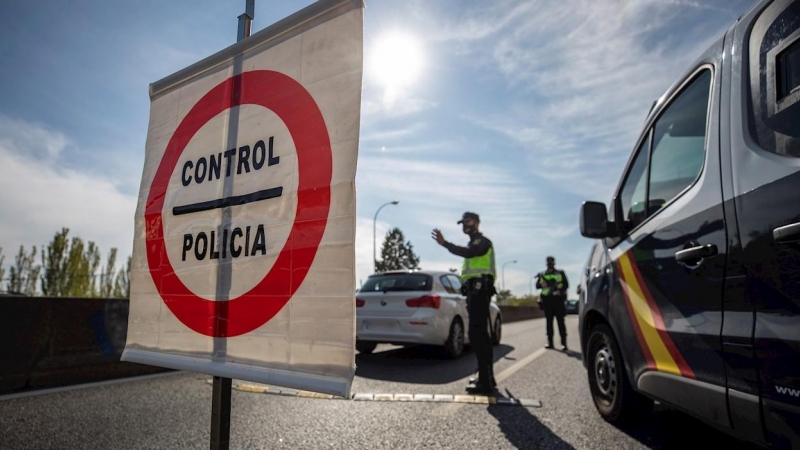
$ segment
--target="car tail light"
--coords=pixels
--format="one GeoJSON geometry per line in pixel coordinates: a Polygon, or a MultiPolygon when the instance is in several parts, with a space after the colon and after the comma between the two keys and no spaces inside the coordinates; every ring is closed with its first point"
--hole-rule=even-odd
{"type": "Polygon", "coordinates": [[[365,304],[365,300],[356,298],[356,307],[363,307],[365,304]]]}
{"type": "Polygon", "coordinates": [[[438,295],[427,295],[425,296],[406,300],[406,305],[409,307],[427,307],[435,309],[439,309],[441,300],[438,295]]]}

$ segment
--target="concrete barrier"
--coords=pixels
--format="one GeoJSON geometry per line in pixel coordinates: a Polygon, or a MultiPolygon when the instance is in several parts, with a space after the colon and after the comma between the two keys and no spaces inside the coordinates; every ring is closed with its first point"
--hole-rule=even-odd
{"type": "Polygon", "coordinates": [[[499,306],[503,319],[504,323],[508,323],[513,322],[527,320],[544,317],[544,311],[537,306],[499,306]]]}
{"type": "Polygon", "coordinates": [[[50,388],[169,371],[164,368],[119,361],[127,337],[128,299],[68,298],[2,296],[0,300],[0,395],[37,389],[50,388]]]}

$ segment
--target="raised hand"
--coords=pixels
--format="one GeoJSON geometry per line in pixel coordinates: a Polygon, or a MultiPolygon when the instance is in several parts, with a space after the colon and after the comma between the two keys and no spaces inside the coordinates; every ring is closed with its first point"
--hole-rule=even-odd
{"type": "Polygon", "coordinates": [[[444,245],[445,241],[446,242],[443,235],[439,229],[434,229],[431,235],[434,240],[440,245],[444,245]]]}

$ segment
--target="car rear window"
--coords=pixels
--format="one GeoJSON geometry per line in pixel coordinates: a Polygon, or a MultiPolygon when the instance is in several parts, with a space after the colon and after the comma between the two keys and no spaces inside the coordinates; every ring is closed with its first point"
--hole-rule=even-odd
{"type": "Polygon", "coordinates": [[[411,291],[430,291],[432,288],[433,280],[431,276],[423,274],[387,274],[383,275],[378,275],[370,276],[359,292],[372,292],[411,291]]]}

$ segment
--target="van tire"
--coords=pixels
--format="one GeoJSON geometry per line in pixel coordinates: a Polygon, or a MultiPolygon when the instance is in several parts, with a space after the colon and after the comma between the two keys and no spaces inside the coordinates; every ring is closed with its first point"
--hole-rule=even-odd
{"type": "Polygon", "coordinates": [[[444,346],[444,350],[445,356],[449,359],[455,359],[461,356],[464,350],[465,342],[465,335],[463,323],[459,317],[456,317],[451,324],[449,334],[444,346]]]}
{"type": "Polygon", "coordinates": [[[621,352],[610,328],[604,324],[599,324],[592,329],[587,343],[587,367],[589,386],[596,409],[605,420],[616,425],[634,424],[643,420],[652,412],[654,401],[633,390],[627,376],[621,352]]]}

